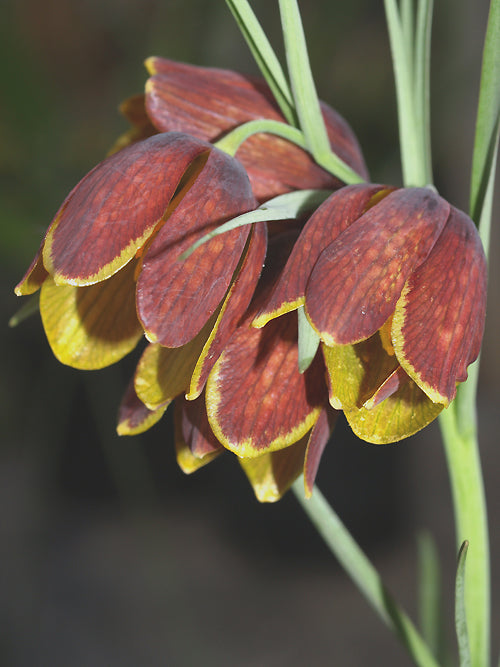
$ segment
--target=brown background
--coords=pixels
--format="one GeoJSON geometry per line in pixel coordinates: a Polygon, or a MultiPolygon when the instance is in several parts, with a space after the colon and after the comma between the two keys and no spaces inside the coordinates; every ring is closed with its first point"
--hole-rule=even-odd
{"type": "MultiPolygon", "coordinates": [[[[135,666],[140,665],[275,667],[299,665],[407,665],[410,661],[339,569],[291,496],[274,506],[259,506],[234,460],[222,460],[187,478],[175,466],[169,417],[146,436],[120,440],[114,433],[115,411],[134,359],[99,373],[82,373],[60,366],[50,352],[37,317],[12,331],[0,326],[2,357],[0,384],[1,447],[0,456],[0,663],[7,665],[135,666]]],[[[4,0],[0,12],[0,235],[3,323],[19,307],[11,288],[21,277],[58,205],[72,186],[98,161],[126,124],[116,112],[118,101],[142,89],[146,75],[141,62],[151,53],[198,64],[256,70],[223,0],[79,0],[4,0]]],[[[449,488],[437,425],[397,446],[375,447],[357,441],[341,423],[324,457],[318,483],[408,610],[415,615],[416,533],[425,528],[436,538],[442,560],[447,633],[452,640],[451,609],[455,551],[449,488]]],[[[382,2],[310,0],[301,4],[319,94],[348,118],[360,140],[374,181],[400,184],[394,93],[382,2]]],[[[433,62],[433,137],[435,180],[442,195],[466,209],[481,50],[488,2],[446,0],[436,3],[433,62]]],[[[493,572],[494,629],[499,627],[499,557],[498,350],[498,195],[495,210],[489,306],[480,388],[481,443],[490,508],[493,572]]],[[[277,3],[261,0],[253,4],[274,42],[280,44],[277,3]]],[[[495,656],[500,646],[494,631],[495,656]]]]}

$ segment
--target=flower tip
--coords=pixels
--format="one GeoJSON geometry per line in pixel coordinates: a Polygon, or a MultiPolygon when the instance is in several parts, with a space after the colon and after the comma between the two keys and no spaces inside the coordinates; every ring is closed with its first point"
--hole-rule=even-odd
{"type": "Polygon", "coordinates": [[[144,65],[150,76],[154,76],[157,72],[157,68],[156,65],[157,61],[157,57],[155,56],[150,56],[144,60],[144,65]]]}
{"type": "Polygon", "coordinates": [[[302,374],[309,368],[313,361],[315,355],[309,356],[311,355],[307,355],[307,356],[299,358],[298,367],[299,373],[302,374]]]}
{"type": "Polygon", "coordinates": [[[252,328],[260,329],[264,327],[271,318],[266,314],[262,314],[264,315],[258,315],[252,320],[251,325],[252,328]]]}

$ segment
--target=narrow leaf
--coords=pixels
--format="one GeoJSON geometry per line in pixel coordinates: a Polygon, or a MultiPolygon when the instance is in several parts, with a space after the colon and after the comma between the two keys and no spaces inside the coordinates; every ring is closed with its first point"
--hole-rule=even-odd
{"type": "Polygon", "coordinates": [[[460,663],[460,667],[470,667],[472,663],[471,659],[469,639],[467,627],[465,601],[465,569],[467,552],[469,544],[467,540],[463,542],[459,552],[457,570],[455,589],[455,621],[460,663]]]}
{"type": "Polygon", "coordinates": [[[309,61],[306,42],[299,11],[296,0],[280,0],[279,5],[288,67],[292,90],[300,126],[305,136],[308,147],[314,157],[330,152],[330,146],[322,115],[309,61]]]}
{"type": "Polygon", "coordinates": [[[420,144],[424,150],[426,178],[427,183],[432,183],[432,172],[430,122],[430,66],[431,44],[431,34],[433,10],[433,0],[421,0],[418,4],[417,20],[415,38],[414,67],[414,83],[415,105],[416,110],[415,119],[420,138],[420,144]]]}
{"type": "Polygon", "coordinates": [[[495,163],[496,146],[498,141],[500,118],[500,0],[492,0],[489,15],[484,47],[479,99],[472,169],[470,209],[471,217],[478,223],[484,203],[487,189],[495,163]]]}
{"type": "Polygon", "coordinates": [[[439,558],[435,541],[429,533],[423,531],[418,537],[419,584],[418,588],[419,600],[420,624],[423,636],[433,653],[444,663],[443,656],[445,645],[445,641],[442,612],[441,587],[441,575],[439,558]]]}
{"type": "Polygon", "coordinates": [[[275,197],[253,211],[238,216],[221,225],[199,239],[187,250],[179,256],[179,261],[184,261],[200,246],[214,237],[242,226],[258,222],[268,222],[278,220],[296,219],[308,211],[316,208],[332,193],[327,190],[300,190],[275,197]]]}
{"type": "Polygon", "coordinates": [[[287,81],[280,63],[256,16],[247,0],[225,0],[249,47],[256,62],[271,90],[284,116],[291,125],[297,126],[296,115],[292,95],[287,81]]]}
{"type": "Polygon", "coordinates": [[[298,310],[298,367],[300,373],[304,373],[310,366],[316,354],[320,341],[319,337],[307,320],[304,310],[304,306],[300,306],[298,310]]]}

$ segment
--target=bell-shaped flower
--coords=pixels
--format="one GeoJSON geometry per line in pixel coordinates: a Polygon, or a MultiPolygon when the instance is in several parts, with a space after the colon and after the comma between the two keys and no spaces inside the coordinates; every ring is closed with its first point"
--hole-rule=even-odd
{"type": "MultiPolygon", "coordinates": [[[[207,338],[206,332],[182,347],[171,350],[155,343],[145,349],[120,408],[118,432],[125,434],[137,433],[150,427],[159,419],[170,402],[175,399],[176,444],[178,463],[185,472],[192,472],[227,450],[236,454],[259,499],[265,501],[278,500],[300,473],[304,472],[306,493],[311,493],[322,452],[333,428],[336,413],[329,407],[323,360],[319,354],[304,374],[298,371],[297,320],[293,314],[275,321],[261,330],[250,327],[255,314],[267,298],[297,236],[297,231],[277,234],[273,237],[264,270],[249,308],[234,327],[235,299],[246,271],[235,281],[233,297],[221,309],[212,335],[207,338]]],[[[246,261],[255,266],[248,258],[258,247],[250,245],[246,261]]],[[[257,239],[262,227],[256,226],[252,240],[257,239]]]]}
{"type": "Polygon", "coordinates": [[[247,175],[239,162],[206,142],[182,133],[171,132],[156,135],[127,147],[107,158],[82,179],[64,201],[47,232],[35,260],[16,289],[17,294],[29,294],[41,287],[40,310],[45,331],[54,353],[62,362],[78,368],[91,369],[104,367],[120,359],[132,349],[144,333],[150,341],[169,347],[183,346],[199,336],[213,318],[243,266],[250,278],[234,320],[244,312],[259,276],[265,254],[265,240],[251,267],[244,259],[250,227],[235,229],[223,238],[215,238],[198,249],[184,262],[178,256],[200,237],[227,220],[255,208],[256,204],[247,175]]]}
{"type": "Polygon", "coordinates": [[[478,357],[484,327],[486,292],[486,261],[478,233],[471,219],[428,188],[395,188],[363,184],[344,188],[331,195],[308,220],[270,298],[254,320],[254,326],[262,327],[278,316],[304,304],[309,322],[320,338],[328,374],[330,404],[337,409],[342,409],[355,433],[365,440],[377,443],[392,442],[408,436],[424,427],[455,397],[457,384],[467,379],[467,366],[478,357]]]}
{"type": "MultiPolygon", "coordinates": [[[[132,128],[115,144],[115,151],[132,142],[157,132],[180,131],[213,143],[235,128],[249,121],[263,119],[285,121],[275,102],[271,91],[263,79],[244,75],[230,70],[200,67],[151,56],[145,63],[151,75],[147,82],[145,95],[131,98],[122,104],[121,111],[132,124],[132,128]]],[[[279,137],[263,133],[252,136],[240,146],[236,155],[248,173],[256,199],[260,202],[296,189],[336,189],[343,184],[317,165],[308,153],[279,137]]],[[[333,151],[362,177],[367,178],[367,171],[357,139],[347,122],[332,108],[322,102],[322,112],[333,151]]]]}

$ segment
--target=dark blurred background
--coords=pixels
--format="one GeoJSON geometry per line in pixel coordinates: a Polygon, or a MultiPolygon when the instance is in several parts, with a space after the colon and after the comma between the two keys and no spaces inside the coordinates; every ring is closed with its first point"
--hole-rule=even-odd
{"type": "MultiPolygon", "coordinates": [[[[6,323],[20,305],[12,290],[26,269],[50,220],[67,192],[103,155],[127,125],[117,112],[118,101],[142,90],[146,76],[142,61],[153,54],[199,64],[256,71],[251,58],[223,0],[3,0],[0,10],[0,150],[1,347],[0,406],[2,441],[0,449],[0,664],[10,666],[132,667],[138,665],[273,667],[301,665],[410,665],[410,661],[331,557],[291,495],[275,505],[260,505],[234,460],[224,457],[189,478],[180,472],[174,458],[170,416],[144,436],[118,439],[114,432],[116,408],[137,355],[107,370],[85,374],[62,366],[52,356],[37,316],[12,331],[6,323]]],[[[452,593],[456,554],[448,479],[437,425],[398,445],[375,447],[356,440],[342,422],[337,429],[322,462],[318,484],[412,615],[416,614],[417,533],[425,528],[437,542],[442,562],[448,637],[452,640],[452,593]]],[[[382,2],[309,0],[301,4],[319,94],[349,119],[361,142],[374,181],[400,184],[395,101],[382,2]]],[[[436,2],[432,87],[435,182],[442,195],[466,210],[482,42],[488,6],[487,0],[436,2]]],[[[498,262],[491,262],[490,298],[480,386],[481,443],[489,504],[492,543],[494,628],[499,629],[499,518],[498,383],[498,262]]],[[[257,1],[253,3],[277,49],[281,49],[277,2],[257,1]]],[[[498,227],[495,223],[491,257],[499,256],[498,227]]],[[[495,656],[500,647],[494,632],[495,656]]]]}

